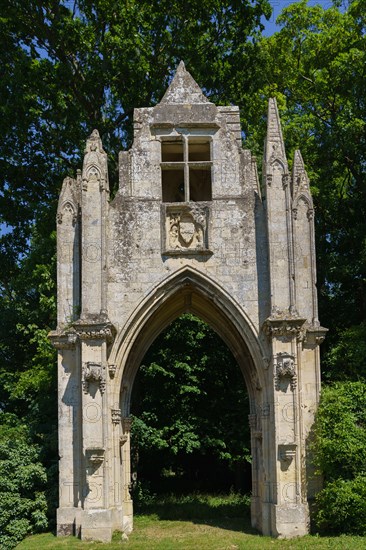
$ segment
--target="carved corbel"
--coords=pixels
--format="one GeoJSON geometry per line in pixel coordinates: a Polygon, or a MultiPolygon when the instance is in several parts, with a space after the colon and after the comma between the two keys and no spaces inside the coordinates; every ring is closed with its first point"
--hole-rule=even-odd
{"type": "Polygon", "coordinates": [[[113,424],[119,424],[121,421],[121,409],[117,408],[119,409],[111,409],[111,413],[112,421],[113,424]]]}
{"type": "Polygon", "coordinates": [[[290,443],[286,444],[280,444],[278,448],[278,450],[279,458],[281,462],[290,463],[292,462],[296,455],[296,450],[297,446],[296,443],[290,443]]]}
{"type": "Polygon", "coordinates": [[[119,440],[120,444],[120,448],[121,447],[128,441],[128,437],[125,433],[124,435],[120,436],[119,440]]]}
{"type": "Polygon", "coordinates": [[[320,326],[315,326],[314,324],[306,326],[306,330],[304,333],[303,343],[309,346],[317,346],[321,344],[325,339],[328,329],[320,326]]]}
{"type": "Polygon", "coordinates": [[[117,365],[113,364],[109,364],[108,366],[108,370],[110,378],[113,379],[115,376],[117,368],[117,365]]]}
{"type": "Polygon", "coordinates": [[[89,384],[94,381],[98,383],[101,394],[104,394],[106,386],[105,371],[105,366],[101,363],[90,362],[83,363],[82,370],[82,381],[83,391],[86,395],[89,391],[89,384]]]}
{"type": "Polygon", "coordinates": [[[132,418],[130,417],[124,417],[122,420],[123,429],[124,433],[129,433],[131,430],[132,422],[132,418]]]}
{"type": "Polygon", "coordinates": [[[75,332],[70,331],[70,332],[59,333],[56,331],[51,331],[48,336],[54,347],[59,350],[68,349],[74,349],[77,342],[78,336],[75,332]]]}
{"type": "Polygon", "coordinates": [[[278,391],[280,389],[280,385],[281,379],[289,379],[292,391],[294,391],[296,387],[297,383],[297,377],[295,367],[295,361],[294,356],[284,352],[281,352],[276,355],[274,369],[275,386],[278,391]]]}
{"type": "Polygon", "coordinates": [[[310,208],[307,211],[307,218],[309,222],[313,220],[314,214],[314,210],[310,208]]]}
{"type": "Polygon", "coordinates": [[[104,457],[105,449],[101,447],[91,447],[86,449],[86,456],[88,464],[93,468],[99,467],[104,461],[104,457]]]}

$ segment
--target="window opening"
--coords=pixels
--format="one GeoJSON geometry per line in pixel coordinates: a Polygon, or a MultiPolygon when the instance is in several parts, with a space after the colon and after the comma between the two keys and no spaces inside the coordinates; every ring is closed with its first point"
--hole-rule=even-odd
{"type": "Polygon", "coordinates": [[[163,140],[161,149],[162,187],[162,194],[163,202],[186,202],[193,201],[195,202],[212,200],[212,190],[211,171],[212,167],[211,154],[211,144],[209,139],[184,136],[175,139],[163,140]]]}

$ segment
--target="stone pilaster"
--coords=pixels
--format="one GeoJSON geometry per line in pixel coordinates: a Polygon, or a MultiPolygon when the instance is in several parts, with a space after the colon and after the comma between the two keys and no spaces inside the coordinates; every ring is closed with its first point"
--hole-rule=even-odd
{"type": "Polygon", "coordinates": [[[106,312],[105,293],[106,239],[105,228],[109,194],[107,159],[98,131],[94,130],[87,141],[85,152],[82,176],[81,207],[82,231],[82,304],[81,317],[87,319],[92,319],[106,312]]]}

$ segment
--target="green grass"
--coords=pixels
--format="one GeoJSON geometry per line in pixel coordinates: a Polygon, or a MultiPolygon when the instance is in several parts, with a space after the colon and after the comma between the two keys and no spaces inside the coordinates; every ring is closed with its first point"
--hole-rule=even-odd
{"type": "Polygon", "coordinates": [[[258,535],[250,526],[248,497],[237,495],[222,496],[190,495],[181,497],[171,496],[161,497],[154,502],[140,507],[140,513],[135,515],[133,532],[126,541],[122,541],[120,532],[114,534],[112,543],[108,544],[83,542],[73,537],[56,538],[52,533],[30,536],[16,547],[20,550],[56,550],[60,549],[81,550],[87,549],[126,550],[239,550],[260,550],[269,548],[288,549],[336,549],[353,550],[366,549],[366,537],[347,536],[331,537],[322,537],[313,535],[291,540],[278,540],[258,535]]]}

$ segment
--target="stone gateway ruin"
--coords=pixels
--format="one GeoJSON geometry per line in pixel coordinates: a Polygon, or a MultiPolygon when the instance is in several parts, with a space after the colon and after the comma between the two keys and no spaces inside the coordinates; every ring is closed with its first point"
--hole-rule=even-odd
{"type": "Polygon", "coordinates": [[[58,351],[59,461],[60,494],[57,515],[57,535],[77,534],[86,540],[110,541],[114,529],[130,532],[133,526],[133,505],[130,494],[130,398],[136,374],[144,355],[158,334],[183,312],[190,312],[209,324],[230,348],[243,374],[251,405],[252,498],[251,503],[252,525],[265,535],[292,537],[307,534],[309,526],[309,502],[318,488],[309,454],[309,440],[320,391],[319,345],[327,332],[318,322],[313,204],[308,179],[300,152],[296,150],[291,175],[289,171],[275,99],[269,99],[262,186],[258,180],[256,159],[242,146],[239,110],[236,106],[217,106],[209,101],[181,62],[160,104],[134,110],[134,141],[131,150],[119,153],[119,189],[112,201],[109,196],[107,157],[97,130],[87,140],[82,170],[63,182],[57,213],[58,326],[50,336],[58,351]]]}

